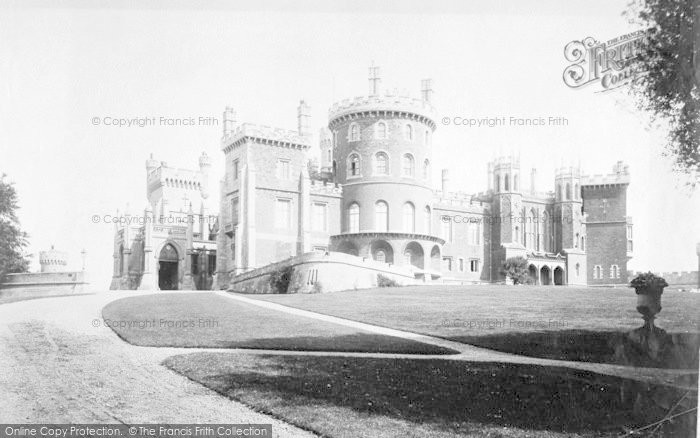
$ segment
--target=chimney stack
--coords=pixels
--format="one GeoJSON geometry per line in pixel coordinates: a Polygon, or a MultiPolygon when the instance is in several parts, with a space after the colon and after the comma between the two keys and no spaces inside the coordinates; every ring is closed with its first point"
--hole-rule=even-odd
{"type": "Polygon", "coordinates": [[[304,100],[302,99],[299,104],[297,111],[298,131],[299,135],[305,136],[310,134],[309,126],[310,112],[310,107],[306,104],[304,100]]]}
{"type": "Polygon", "coordinates": [[[223,114],[223,136],[226,137],[232,133],[235,128],[236,120],[236,114],[233,108],[227,106],[223,114]]]}

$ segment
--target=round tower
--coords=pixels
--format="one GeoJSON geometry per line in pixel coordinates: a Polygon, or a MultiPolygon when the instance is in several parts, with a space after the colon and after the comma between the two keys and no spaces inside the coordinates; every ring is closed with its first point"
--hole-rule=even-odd
{"type": "Polygon", "coordinates": [[[425,97],[418,99],[397,95],[381,95],[377,89],[378,80],[375,67],[369,71],[376,76],[370,79],[370,96],[341,101],[330,108],[328,128],[332,139],[332,164],[337,182],[343,185],[343,211],[341,235],[332,237],[332,247],[336,250],[401,265],[409,264],[419,269],[439,269],[442,240],[434,236],[431,227],[432,198],[431,169],[432,134],[436,128],[433,116],[433,107],[425,97]]]}
{"type": "Polygon", "coordinates": [[[42,273],[59,272],[65,271],[67,264],[67,253],[60,251],[55,250],[53,245],[49,251],[43,251],[39,253],[39,260],[42,273]]]}

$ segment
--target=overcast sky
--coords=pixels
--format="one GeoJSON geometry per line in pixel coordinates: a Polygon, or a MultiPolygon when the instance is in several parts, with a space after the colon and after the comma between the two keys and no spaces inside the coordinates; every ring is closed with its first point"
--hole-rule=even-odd
{"type": "Polygon", "coordinates": [[[0,170],[16,183],[21,208],[18,216],[30,237],[32,253],[54,246],[70,253],[73,266],[80,268],[80,249],[88,250],[87,266],[96,287],[107,287],[111,276],[113,225],[92,222],[92,216],[111,214],[129,204],[133,213],[146,204],[145,163],[149,153],[173,166],[195,168],[202,150],[213,158],[213,183],[223,175],[223,154],[220,149],[221,126],[164,126],[124,127],[93,125],[92,118],[220,118],[226,104],[235,107],[240,121],[295,128],[297,102],[303,97],[311,106],[313,132],[327,123],[327,110],[334,101],[367,93],[367,68],[372,60],[380,66],[384,89],[407,90],[418,98],[422,78],[433,78],[438,127],[434,137],[434,181],[439,181],[440,168],[450,168],[452,189],[475,193],[486,189],[486,162],[498,154],[519,153],[525,185],[532,166],[538,168],[538,189],[552,190],[554,169],[562,163],[580,163],[585,174],[609,173],[617,160],[628,162],[632,176],[627,209],[635,224],[635,251],[631,269],[696,270],[695,242],[700,241],[700,193],[690,194],[670,171],[669,161],[661,156],[663,132],[648,129],[646,115],[638,113],[623,92],[599,93],[595,86],[572,91],[562,83],[562,72],[568,64],[562,52],[568,42],[590,36],[605,41],[635,30],[621,15],[628,0],[544,1],[515,0],[508,2],[328,2],[309,2],[297,9],[290,2],[222,3],[153,2],[144,10],[127,3],[53,2],[50,9],[32,1],[0,3],[0,170]],[[567,118],[567,127],[469,127],[441,124],[442,117],[567,118]]]}

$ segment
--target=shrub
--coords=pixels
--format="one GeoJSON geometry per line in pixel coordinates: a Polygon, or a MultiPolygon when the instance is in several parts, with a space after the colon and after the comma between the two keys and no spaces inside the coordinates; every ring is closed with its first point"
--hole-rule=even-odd
{"type": "Polygon", "coordinates": [[[521,256],[509,258],[503,262],[501,273],[512,280],[514,285],[519,284],[527,284],[529,281],[529,275],[527,259],[521,256]]]}
{"type": "Polygon", "coordinates": [[[382,274],[378,274],[377,277],[377,283],[378,287],[396,287],[400,286],[399,283],[392,279],[382,274]]]}
{"type": "Polygon", "coordinates": [[[287,266],[279,269],[275,271],[271,272],[269,281],[271,289],[273,293],[284,294],[288,292],[289,285],[293,274],[293,266],[287,266]]]}

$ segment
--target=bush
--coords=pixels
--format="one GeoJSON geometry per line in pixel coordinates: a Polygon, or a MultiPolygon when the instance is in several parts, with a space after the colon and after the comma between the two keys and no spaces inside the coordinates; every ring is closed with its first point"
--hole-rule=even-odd
{"type": "Polygon", "coordinates": [[[271,272],[269,281],[271,289],[274,293],[282,294],[286,294],[288,290],[291,280],[293,273],[293,266],[286,266],[275,271],[271,272]]]}
{"type": "Polygon", "coordinates": [[[512,257],[504,261],[502,266],[501,273],[512,280],[514,285],[521,284],[529,284],[529,275],[527,259],[520,256],[518,257],[512,257]]]}
{"type": "Polygon", "coordinates": [[[377,274],[377,283],[378,287],[397,287],[401,285],[393,279],[381,274],[377,274]]]}

